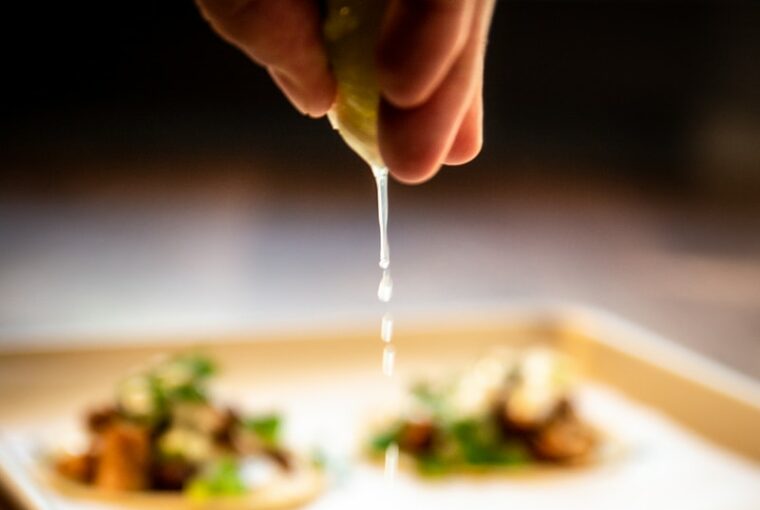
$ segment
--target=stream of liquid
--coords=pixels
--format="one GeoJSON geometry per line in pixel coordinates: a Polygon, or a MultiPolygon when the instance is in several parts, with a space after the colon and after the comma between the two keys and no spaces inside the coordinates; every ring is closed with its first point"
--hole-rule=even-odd
{"type": "Polygon", "coordinates": [[[393,284],[390,272],[390,258],[387,227],[388,221],[388,169],[385,167],[372,167],[372,171],[375,178],[377,189],[378,217],[380,232],[380,254],[379,265],[382,270],[382,276],[378,288],[377,294],[380,301],[385,303],[389,302],[392,296],[393,288],[393,284]]]}
{"type": "MultiPolygon", "coordinates": [[[[380,232],[380,254],[379,265],[382,270],[382,274],[377,293],[378,299],[384,303],[388,303],[391,299],[393,291],[393,284],[390,272],[390,257],[387,226],[388,222],[388,171],[386,167],[373,167],[372,171],[375,178],[377,189],[378,217],[380,232]]],[[[396,351],[392,341],[393,329],[393,318],[390,313],[386,311],[381,320],[380,335],[384,345],[382,355],[382,373],[387,377],[392,377],[394,372],[396,351]]],[[[385,451],[384,474],[386,481],[390,483],[395,477],[397,469],[399,452],[397,444],[393,443],[385,451]]]]}

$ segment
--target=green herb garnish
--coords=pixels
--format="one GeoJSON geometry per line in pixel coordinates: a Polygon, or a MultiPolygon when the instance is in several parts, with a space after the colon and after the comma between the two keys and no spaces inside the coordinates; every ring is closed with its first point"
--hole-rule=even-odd
{"type": "Polygon", "coordinates": [[[119,406],[124,415],[141,422],[156,423],[166,419],[170,414],[175,404],[188,402],[201,403],[209,402],[205,383],[216,371],[215,365],[208,357],[195,353],[185,353],[163,360],[128,378],[120,384],[117,390],[119,406]]]}
{"type": "Polygon", "coordinates": [[[197,502],[204,502],[212,498],[223,496],[237,496],[246,493],[247,489],[241,477],[238,464],[231,458],[226,457],[217,461],[206,469],[203,473],[191,480],[185,488],[185,492],[190,499],[197,502]]]}
{"type": "Polygon", "coordinates": [[[398,442],[398,438],[402,424],[395,424],[390,428],[377,434],[370,439],[369,446],[372,451],[379,453],[383,452],[392,444],[398,442]]]}
{"type": "Polygon", "coordinates": [[[252,432],[268,446],[275,446],[279,444],[281,431],[282,420],[280,416],[276,414],[270,414],[257,417],[253,417],[247,418],[244,422],[245,427],[252,432]]]}

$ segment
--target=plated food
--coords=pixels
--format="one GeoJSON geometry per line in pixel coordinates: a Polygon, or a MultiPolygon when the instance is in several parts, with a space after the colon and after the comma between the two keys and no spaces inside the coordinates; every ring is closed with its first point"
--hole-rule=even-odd
{"type": "Polygon", "coordinates": [[[397,449],[421,474],[438,475],[460,472],[483,472],[542,464],[568,465],[591,462],[599,458],[602,443],[600,434],[580,416],[573,401],[574,376],[570,361],[558,353],[545,349],[530,349],[525,351],[501,351],[479,361],[473,367],[456,377],[444,381],[422,382],[412,386],[410,402],[405,412],[375,428],[369,440],[368,451],[373,458],[382,458],[388,448],[397,449]]]}
{"type": "Polygon", "coordinates": [[[206,385],[217,369],[209,358],[195,354],[182,354],[156,360],[125,378],[117,385],[114,403],[89,411],[85,420],[90,443],[84,452],[54,454],[52,461],[52,474],[59,487],[83,496],[124,496],[126,501],[145,501],[146,497],[156,496],[160,507],[166,507],[171,495],[179,503],[225,503],[225,508],[273,508],[290,507],[313,499],[322,489],[322,476],[316,464],[299,456],[284,446],[281,437],[281,418],[278,414],[244,415],[239,410],[213,403],[206,385]]]}
{"type": "MultiPolygon", "coordinates": [[[[214,339],[213,353],[229,363],[229,382],[266,396],[255,400],[272,401],[277,395],[290,410],[286,438],[320,439],[330,479],[335,479],[336,490],[323,493],[314,507],[334,509],[365,507],[456,509],[467,508],[606,508],[631,510],[641,506],[642,494],[648,508],[757,508],[760,475],[757,425],[760,414],[757,385],[747,385],[711,363],[696,358],[629,323],[575,308],[544,314],[527,313],[522,307],[517,314],[478,315],[477,323],[439,320],[402,339],[400,374],[428,375],[426,387],[435,390],[453,386],[453,379],[439,379],[440,370],[472,358],[497,343],[503,346],[524,346],[527,342],[556,347],[582,363],[582,373],[594,374],[593,381],[580,380],[569,391],[573,410],[582,421],[598,428],[596,445],[588,460],[590,467],[566,469],[564,463],[542,461],[480,468],[496,475],[449,475],[453,468],[432,481],[407,474],[417,463],[411,454],[401,454],[395,484],[376,465],[351,469],[345,464],[352,445],[363,447],[371,430],[378,434],[390,429],[394,422],[413,417],[414,404],[402,414],[394,407],[377,406],[379,399],[387,403],[396,393],[395,381],[379,376],[376,352],[358,347],[357,338],[368,338],[376,332],[363,329],[337,337],[332,333],[310,337],[307,355],[293,356],[304,344],[301,336],[244,343],[214,339]],[[374,417],[396,417],[369,430],[367,420],[356,423],[345,418],[361,416],[371,405],[374,417]],[[693,413],[695,407],[716,412],[693,413]]],[[[5,399],[0,399],[0,475],[4,489],[30,509],[121,509],[134,507],[123,502],[134,499],[144,508],[174,509],[187,500],[174,491],[118,491],[110,501],[73,500],[68,491],[78,490],[85,497],[100,497],[104,490],[57,476],[66,493],[51,488],[43,457],[60,445],[74,446],[70,420],[60,421],[60,412],[71,416],[71,399],[87,391],[93,379],[109,381],[111,367],[122,356],[134,356],[134,350],[113,346],[78,356],[61,356],[58,351],[0,358],[0,376],[5,382],[5,399]],[[73,371],[87,371],[82,377],[73,371]]],[[[497,363],[483,362],[484,374],[505,360],[498,354],[497,363]]],[[[200,508],[226,506],[208,503],[200,508]]]]}

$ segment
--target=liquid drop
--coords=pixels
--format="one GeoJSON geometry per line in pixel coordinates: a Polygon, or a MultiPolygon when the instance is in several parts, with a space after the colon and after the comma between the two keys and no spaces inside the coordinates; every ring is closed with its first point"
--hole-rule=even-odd
{"type": "Polygon", "coordinates": [[[388,344],[383,350],[382,364],[382,368],[383,374],[390,378],[393,375],[395,363],[395,349],[392,344],[388,344]]]}
{"type": "Polygon", "coordinates": [[[392,481],[395,477],[397,470],[399,455],[399,449],[397,443],[391,443],[387,448],[385,452],[384,472],[384,476],[387,481],[392,481]]]}
{"type": "Polygon", "coordinates": [[[381,338],[386,344],[392,342],[393,326],[393,318],[389,312],[383,315],[381,323],[381,338]]]}
{"type": "Polygon", "coordinates": [[[393,283],[391,278],[389,269],[384,269],[378,288],[377,295],[379,300],[385,303],[389,302],[392,296],[393,290],[393,283]]]}

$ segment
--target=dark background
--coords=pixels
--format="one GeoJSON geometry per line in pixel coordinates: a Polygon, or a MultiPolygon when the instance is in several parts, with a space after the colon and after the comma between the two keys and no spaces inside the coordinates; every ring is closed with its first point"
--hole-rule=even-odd
{"type": "MultiPolygon", "coordinates": [[[[377,230],[373,183],[369,171],[330,128],[327,121],[305,119],[289,105],[263,71],[211,32],[190,0],[94,4],[15,2],[5,8],[2,36],[3,94],[0,130],[0,350],[20,347],[35,338],[55,342],[145,332],[247,329],[333,316],[377,315],[377,230]]],[[[585,303],[614,312],[757,378],[760,369],[760,2],[500,2],[496,8],[486,69],[485,145],[480,158],[460,168],[446,169],[424,186],[391,185],[391,239],[396,310],[477,307],[512,301],[585,303]]]]}
{"type": "MultiPolygon", "coordinates": [[[[486,145],[467,182],[514,178],[509,173],[528,171],[542,177],[582,175],[704,195],[739,196],[754,202],[760,180],[760,3],[499,2],[493,25],[486,77],[486,145]]],[[[125,179],[125,174],[206,172],[185,164],[149,164],[157,159],[190,161],[219,157],[254,157],[273,162],[256,171],[286,167],[291,176],[303,175],[306,180],[329,177],[350,178],[357,163],[323,121],[306,121],[290,107],[260,69],[212,33],[189,0],[114,4],[16,3],[6,13],[2,41],[4,96],[0,134],[0,164],[4,194],[58,192],[81,189],[83,182],[125,179]]]]}

